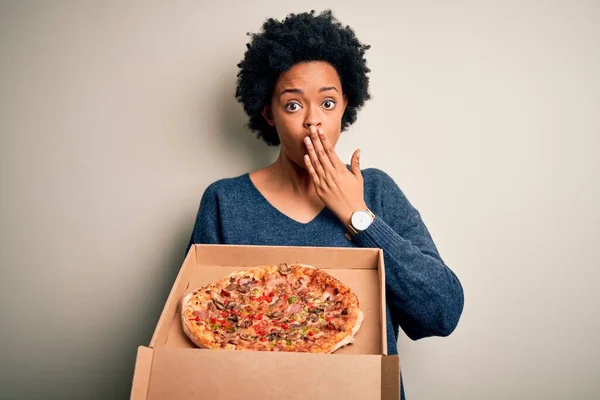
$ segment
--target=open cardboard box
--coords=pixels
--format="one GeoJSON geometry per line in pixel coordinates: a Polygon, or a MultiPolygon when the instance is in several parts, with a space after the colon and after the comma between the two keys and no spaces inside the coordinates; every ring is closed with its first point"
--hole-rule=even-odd
{"type": "Polygon", "coordinates": [[[310,399],[349,400],[399,399],[400,370],[398,356],[387,354],[385,306],[385,278],[383,252],[379,249],[221,245],[194,245],[190,249],[170,293],[149,346],[139,346],[131,394],[132,400],[179,399],[259,399],[264,400],[287,399],[310,399]],[[309,264],[323,269],[346,284],[356,293],[365,316],[364,321],[354,343],[331,354],[217,350],[199,349],[183,333],[180,317],[181,300],[188,292],[221,278],[232,272],[264,264],[278,264],[284,262],[309,264]]]}

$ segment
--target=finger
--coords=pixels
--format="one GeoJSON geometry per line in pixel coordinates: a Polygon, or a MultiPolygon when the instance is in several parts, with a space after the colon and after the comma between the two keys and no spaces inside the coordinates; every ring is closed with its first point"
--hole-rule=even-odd
{"type": "Polygon", "coordinates": [[[334,168],[341,166],[345,168],[345,165],[339,157],[335,151],[333,144],[329,140],[323,129],[319,127],[318,132],[319,136],[326,155],[334,168]]]}
{"type": "Polygon", "coordinates": [[[307,150],[308,155],[312,165],[317,175],[321,178],[325,179],[325,172],[322,165],[319,160],[312,142],[311,138],[307,136],[305,139],[305,143],[307,150]]]}
{"type": "Polygon", "coordinates": [[[324,149],[316,127],[314,128],[311,127],[311,137],[312,143],[318,158],[321,164],[325,170],[330,170],[334,169],[333,165],[331,161],[326,154],[324,149]]]}
{"type": "Polygon", "coordinates": [[[353,174],[357,177],[361,177],[362,176],[360,168],[360,149],[357,149],[353,154],[351,158],[351,170],[353,174]]]}
{"type": "Polygon", "coordinates": [[[320,181],[318,176],[313,166],[310,158],[308,154],[305,154],[303,158],[307,170],[312,180],[315,185],[318,185],[320,181]]]}

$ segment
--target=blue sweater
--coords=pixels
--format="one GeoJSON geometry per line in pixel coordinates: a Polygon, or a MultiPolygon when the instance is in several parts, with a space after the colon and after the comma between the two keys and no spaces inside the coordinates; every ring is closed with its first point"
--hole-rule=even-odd
{"type": "MultiPolygon", "coordinates": [[[[399,327],[413,340],[431,336],[447,336],[455,329],[463,309],[463,293],[461,284],[455,275],[444,263],[419,213],[410,203],[393,179],[381,170],[371,168],[363,170],[365,203],[376,216],[371,226],[350,240],[345,236],[346,229],[331,211],[325,207],[312,221],[305,223],[297,222],[274,208],[256,188],[247,173],[238,177],[222,179],[211,184],[204,192],[189,244],[227,244],[383,248],[386,273],[387,325],[388,354],[397,354],[399,327]]],[[[401,397],[404,398],[404,385],[401,384],[401,397]]]]}

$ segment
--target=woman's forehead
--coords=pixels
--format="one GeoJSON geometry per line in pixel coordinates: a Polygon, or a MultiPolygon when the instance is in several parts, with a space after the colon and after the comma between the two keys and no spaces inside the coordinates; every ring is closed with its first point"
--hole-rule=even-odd
{"type": "Polygon", "coordinates": [[[341,85],[338,73],[332,65],[326,62],[317,61],[305,62],[297,64],[288,70],[282,73],[279,77],[276,86],[276,91],[281,91],[287,89],[314,90],[318,90],[323,87],[334,87],[341,92],[341,85]]]}

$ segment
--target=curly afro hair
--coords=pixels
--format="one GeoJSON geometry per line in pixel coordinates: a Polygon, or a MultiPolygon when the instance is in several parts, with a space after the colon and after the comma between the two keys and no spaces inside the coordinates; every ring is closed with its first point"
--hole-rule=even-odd
{"type": "Polygon", "coordinates": [[[322,61],[330,63],[336,70],[340,78],[342,89],[349,101],[342,118],[342,131],[356,121],[358,111],[370,97],[368,90],[369,80],[367,75],[370,71],[364,58],[365,51],[371,46],[360,43],[352,29],[348,26],[344,27],[333,15],[330,9],[316,15],[313,9],[310,13],[290,14],[282,22],[271,18],[262,25],[262,32],[251,34],[251,43],[247,43],[247,48],[243,60],[237,65],[240,69],[237,75],[236,99],[240,102],[249,118],[248,128],[269,145],[275,146],[281,144],[275,128],[267,123],[261,113],[265,105],[270,105],[273,91],[277,80],[280,74],[299,62],[322,61]]]}

